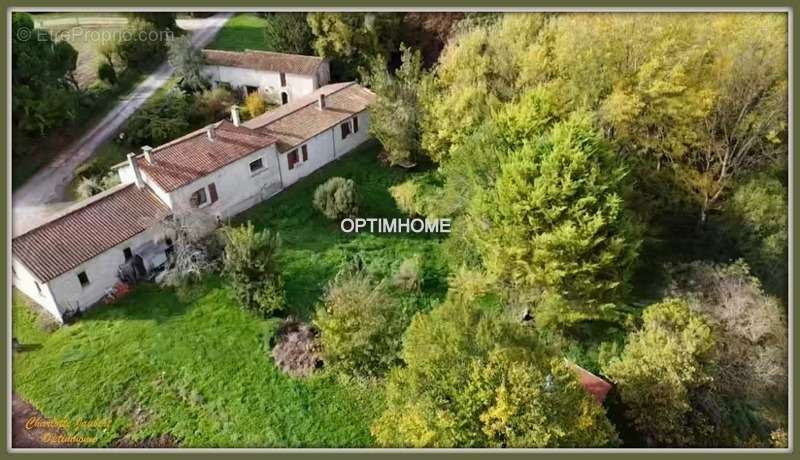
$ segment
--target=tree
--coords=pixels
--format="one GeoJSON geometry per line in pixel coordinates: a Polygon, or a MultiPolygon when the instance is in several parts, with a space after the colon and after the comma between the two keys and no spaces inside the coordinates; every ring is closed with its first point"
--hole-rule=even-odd
{"type": "Polygon", "coordinates": [[[182,84],[191,90],[196,91],[200,91],[208,88],[209,83],[203,72],[205,63],[203,55],[201,51],[193,47],[190,37],[186,36],[182,36],[171,40],[168,46],[168,62],[175,70],[176,76],[182,79],[182,84]]]}
{"type": "Polygon", "coordinates": [[[313,12],[308,14],[307,20],[314,38],[313,47],[317,55],[333,59],[333,71],[338,70],[342,79],[352,79],[359,68],[367,69],[370,60],[379,55],[386,63],[389,53],[395,50],[401,16],[396,13],[358,13],[336,12],[313,12]]]}
{"type": "Polygon", "coordinates": [[[12,17],[12,71],[11,78],[12,100],[12,120],[15,130],[20,130],[21,134],[34,135],[44,134],[47,130],[61,126],[77,116],[79,100],[79,93],[73,74],[76,68],[78,53],[67,41],[54,42],[46,30],[35,28],[33,20],[28,13],[14,13],[12,17]]]}
{"type": "Polygon", "coordinates": [[[375,284],[363,269],[355,270],[345,268],[327,286],[323,299],[323,303],[317,310],[314,323],[320,331],[323,358],[326,364],[352,375],[363,377],[381,376],[393,365],[397,363],[402,333],[407,324],[407,318],[397,303],[387,292],[384,283],[375,284]]]}
{"type": "Polygon", "coordinates": [[[116,72],[112,64],[107,61],[101,61],[98,65],[97,71],[97,75],[99,79],[104,81],[111,85],[116,84],[117,80],[116,72]]]}
{"type": "Polygon", "coordinates": [[[549,354],[537,340],[532,330],[505,320],[498,314],[483,310],[474,303],[464,303],[450,299],[429,313],[415,316],[404,336],[402,358],[406,366],[393,369],[387,383],[387,407],[373,425],[372,432],[381,446],[404,447],[599,447],[616,443],[616,435],[601,406],[580,386],[576,374],[560,359],[549,354]]]}
{"type": "Polygon", "coordinates": [[[420,154],[420,136],[421,132],[419,116],[420,111],[418,98],[419,88],[424,75],[420,53],[401,44],[402,64],[392,76],[380,57],[373,60],[370,74],[366,80],[367,84],[376,95],[376,99],[370,109],[370,131],[382,144],[392,165],[409,165],[414,163],[420,154]]]}
{"type": "Polygon", "coordinates": [[[176,30],[177,28],[176,21],[177,13],[173,12],[131,12],[125,14],[133,20],[139,20],[147,22],[154,25],[158,30],[176,30]]]}
{"type": "Polygon", "coordinates": [[[222,86],[216,88],[204,90],[194,98],[194,112],[199,121],[207,124],[216,122],[225,117],[231,108],[236,102],[236,97],[230,90],[222,86]]]}
{"type": "Polygon", "coordinates": [[[725,399],[738,398],[750,401],[784,399],[788,396],[788,328],[783,308],[777,300],[764,294],[758,280],[751,275],[747,266],[742,260],[728,265],[719,265],[702,262],[695,262],[671,267],[669,271],[671,282],[669,294],[687,299],[691,308],[706,317],[713,328],[719,344],[716,376],[718,391],[726,395],[725,399]]]}
{"type": "Polygon", "coordinates": [[[290,13],[276,13],[267,15],[264,28],[264,38],[266,50],[284,53],[306,55],[311,54],[312,50],[311,45],[313,38],[310,27],[306,19],[306,13],[302,12],[294,12],[290,13]]]}
{"type": "Polygon", "coordinates": [[[166,39],[164,31],[154,24],[140,19],[134,19],[128,23],[126,32],[120,35],[120,39],[115,42],[115,52],[125,64],[128,67],[144,70],[161,61],[165,57],[167,49],[166,44],[166,39]]]}
{"type": "Polygon", "coordinates": [[[278,235],[267,230],[257,231],[251,222],[238,227],[224,227],[223,232],[226,239],[224,258],[224,273],[229,281],[232,293],[244,308],[258,313],[263,316],[268,316],[283,308],[284,302],[283,280],[277,265],[277,256],[280,246],[280,241],[278,235]]]}
{"type": "Polygon", "coordinates": [[[158,145],[185,134],[189,128],[190,105],[186,96],[181,90],[174,88],[164,94],[154,98],[146,103],[141,110],[137,111],[126,124],[125,131],[128,142],[133,145],[158,145]]]}
{"type": "Polygon", "coordinates": [[[621,356],[612,360],[603,371],[616,384],[627,414],[636,430],[646,437],[647,445],[685,447],[699,442],[713,429],[701,415],[693,410],[693,398],[700,389],[711,384],[713,377],[712,367],[715,348],[715,340],[710,326],[704,317],[692,311],[683,300],[669,299],[648,307],[643,314],[641,328],[631,334],[621,356]]]}
{"type": "Polygon", "coordinates": [[[540,290],[549,296],[549,301],[542,304],[539,321],[545,317],[545,307],[555,306],[550,301],[562,299],[574,305],[567,311],[560,311],[551,318],[566,323],[589,318],[603,317],[607,302],[612,302],[625,292],[640,243],[637,228],[625,208],[623,198],[626,191],[626,170],[586,116],[578,114],[556,124],[550,131],[513,152],[501,164],[499,174],[493,188],[481,189],[476,195],[470,208],[468,233],[482,255],[483,263],[490,275],[520,288],[540,290]]]}
{"type": "Polygon", "coordinates": [[[177,213],[161,221],[157,231],[161,240],[165,241],[168,239],[172,241],[172,249],[167,271],[160,281],[163,286],[181,286],[191,282],[197,282],[207,273],[218,269],[219,261],[209,243],[209,237],[217,227],[214,217],[202,211],[194,210],[190,211],[177,213]]]}
{"type": "Polygon", "coordinates": [[[314,193],[313,200],[314,207],[322,213],[327,218],[333,220],[356,215],[358,211],[357,198],[354,180],[340,177],[334,177],[317,187],[314,193]]]}
{"type": "Polygon", "coordinates": [[[767,290],[788,300],[788,191],[779,180],[764,174],[759,174],[743,182],[735,188],[732,195],[723,206],[723,222],[728,234],[732,235],[736,246],[767,290]]]}

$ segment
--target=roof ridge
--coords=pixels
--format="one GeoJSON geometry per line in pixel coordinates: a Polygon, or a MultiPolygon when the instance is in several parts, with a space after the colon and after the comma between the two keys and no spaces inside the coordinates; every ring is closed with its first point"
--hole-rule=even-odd
{"type": "MultiPolygon", "coordinates": [[[[325,88],[337,85],[343,85],[331,93],[326,94],[326,98],[358,83],[355,81],[349,82],[332,83],[321,87],[305,96],[309,99],[308,102],[303,104],[284,114],[261,125],[257,128],[249,128],[257,131],[257,130],[262,128],[268,124],[272,124],[313,104],[317,101],[319,94],[325,88]]],[[[259,118],[256,117],[246,121],[249,122],[259,118]]],[[[263,115],[267,115],[270,113],[268,112],[263,115]]],[[[274,110],[279,110],[280,108],[274,110]]]]}
{"type": "Polygon", "coordinates": [[[48,219],[39,224],[12,238],[12,240],[22,237],[34,231],[47,226],[69,216],[76,212],[89,207],[114,194],[122,191],[135,184],[133,182],[129,183],[122,183],[76,203],[65,208],[53,215],[48,219]]]}
{"type": "Polygon", "coordinates": [[[319,61],[326,59],[319,56],[314,55],[310,55],[291,53],[285,53],[273,51],[261,50],[251,49],[247,48],[241,53],[273,54],[272,55],[290,56],[306,58],[310,59],[321,60],[319,61]]]}

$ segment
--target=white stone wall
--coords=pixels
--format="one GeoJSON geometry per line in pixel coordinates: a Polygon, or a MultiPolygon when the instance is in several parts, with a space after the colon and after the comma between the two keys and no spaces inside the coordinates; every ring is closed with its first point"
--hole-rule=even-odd
{"type": "Polygon", "coordinates": [[[281,104],[281,91],[286,91],[290,101],[305,95],[309,94],[318,88],[318,77],[310,75],[301,75],[286,73],[286,88],[282,87],[280,83],[280,72],[274,72],[223,66],[205,66],[205,74],[212,83],[219,82],[226,82],[236,89],[246,86],[258,87],[261,93],[269,100],[274,103],[281,104]]]}
{"type": "Polygon", "coordinates": [[[304,143],[297,146],[298,156],[302,162],[301,145],[308,145],[308,160],[295,165],[293,169],[288,168],[288,151],[280,153],[281,169],[284,186],[289,186],[316,170],[345,154],[369,139],[368,126],[368,112],[364,111],[358,114],[359,124],[359,129],[357,133],[352,133],[345,139],[341,139],[341,129],[339,125],[323,132],[304,143]]]}
{"type": "Polygon", "coordinates": [[[141,233],[83,263],[71,270],[62,274],[46,283],[55,307],[55,311],[48,305],[47,298],[37,297],[28,293],[20,287],[31,298],[50,311],[60,320],[65,311],[72,309],[85,310],[103,299],[108,289],[112,288],[119,280],[117,275],[119,266],[125,263],[124,249],[130,247],[134,256],[137,254],[137,249],[154,241],[158,236],[156,229],[152,228],[141,233]],[[77,277],[80,272],[86,272],[90,283],[82,287],[77,277]]]}
{"type": "Polygon", "coordinates": [[[214,183],[217,191],[218,202],[203,205],[199,208],[212,215],[217,216],[223,219],[234,215],[262,201],[281,189],[281,180],[277,160],[275,145],[273,144],[238,160],[208,175],[169,193],[169,198],[176,212],[183,210],[191,209],[191,195],[200,188],[205,188],[207,197],[210,203],[209,183],[214,183]],[[262,157],[264,168],[254,173],[250,172],[249,163],[262,157]]]}
{"type": "Polygon", "coordinates": [[[61,315],[48,285],[44,283],[33,275],[31,271],[16,258],[12,258],[12,282],[14,286],[53,315],[57,320],[62,321],[61,315]],[[39,289],[36,288],[36,283],[39,283],[39,289]]]}

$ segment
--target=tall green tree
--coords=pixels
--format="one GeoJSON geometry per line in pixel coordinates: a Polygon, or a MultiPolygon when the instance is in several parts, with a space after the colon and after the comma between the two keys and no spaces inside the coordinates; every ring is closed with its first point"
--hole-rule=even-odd
{"type": "Polygon", "coordinates": [[[498,313],[492,313],[471,302],[459,302],[451,299],[427,314],[416,316],[404,337],[402,358],[406,365],[391,372],[387,385],[387,408],[373,425],[372,431],[380,445],[398,447],[601,447],[616,444],[617,437],[601,406],[581,386],[574,371],[560,358],[552,355],[538,342],[532,330],[508,321],[498,313]]]}
{"type": "Polygon", "coordinates": [[[186,36],[182,36],[171,40],[168,46],[168,61],[175,71],[176,76],[182,79],[183,86],[193,91],[201,91],[209,87],[209,82],[203,72],[205,61],[202,51],[193,47],[190,37],[186,36]]]}
{"type": "Polygon", "coordinates": [[[616,385],[626,409],[626,413],[635,428],[645,439],[648,445],[683,447],[696,445],[714,430],[705,417],[693,408],[694,398],[700,395],[699,391],[711,384],[714,376],[713,365],[715,342],[711,327],[703,316],[693,312],[684,301],[672,299],[650,306],[644,311],[641,328],[631,334],[621,356],[611,361],[605,368],[605,373],[616,385]]]}
{"type": "Polygon", "coordinates": [[[370,132],[383,144],[392,165],[401,164],[406,165],[414,163],[420,154],[420,137],[421,133],[419,100],[420,86],[425,75],[422,69],[422,61],[420,53],[401,44],[402,64],[392,76],[381,57],[373,59],[371,72],[365,82],[377,96],[370,109],[370,132]]]}
{"type": "Polygon", "coordinates": [[[312,53],[312,43],[314,37],[306,18],[307,13],[301,12],[291,12],[289,13],[276,13],[268,15],[264,26],[264,38],[265,44],[268,50],[276,52],[307,55],[312,53]]]}
{"type": "Polygon", "coordinates": [[[386,61],[390,52],[396,50],[401,15],[394,13],[358,13],[336,12],[314,12],[308,14],[307,20],[314,36],[313,49],[320,56],[334,59],[334,71],[338,71],[344,79],[356,77],[358,69],[368,70],[370,61],[377,56],[386,61]]]}
{"type": "Polygon", "coordinates": [[[550,297],[550,301],[538,306],[537,320],[546,323],[553,321],[568,323],[584,319],[605,317],[609,304],[624,294],[640,244],[638,229],[622,201],[627,189],[626,169],[587,116],[576,113],[565,121],[557,123],[550,130],[508,154],[503,162],[493,187],[482,189],[475,195],[469,211],[469,232],[482,257],[484,266],[490,274],[519,288],[537,290],[550,297]],[[565,310],[561,303],[553,300],[563,300],[573,305],[565,310]]]}
{"type": "Polygon", "coordinates": [[[12,100],[12,120],[14,128],[25,134],[44,134],[47,130],[58,127],[77,116],[80,95],[73,74],[76,68],[78,53],[67,41],[54,42],[46,30],[36,28],[32,17],[25,13],[14,13],[12,17],[12,73],[11,78],[12,100]]]}

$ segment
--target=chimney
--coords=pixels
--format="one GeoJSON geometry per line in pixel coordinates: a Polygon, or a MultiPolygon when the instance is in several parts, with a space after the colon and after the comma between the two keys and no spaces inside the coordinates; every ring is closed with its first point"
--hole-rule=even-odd
{"type": "Polygon", "coordinates": [[[322,110],[326,108],[326,98],[324,93],[320,93],[318,99],[318,110],[322,110]]]}
{"type": "Polygon", "coordinates": [[[211,124],[206,127],[207,136],[209,140],[213,142],[215,139],[215,124],[211,124]]]}
{"type": "Polygon", "coordinates": [[[151,155],[152,147],[148,146],[142,146],[141,149],[148,164],[152,164],[151,165],[155,163],[151,155]]]}
{"type": "Polygon", "coordinates": [[[140,171],[134,153],[129,153],[127,156],[128,162],[133,172],[134,176],[134,181],[137,187],[138,188],[142,188],[144,185],[142,180],[140,171]]]}
{"type": "Polygon", "coordinates": [[[239,127],[240,125],[240,117],[239,106],[234,104],[231,108],[231,112],[232,122],[234,126],[239,127]]]}

